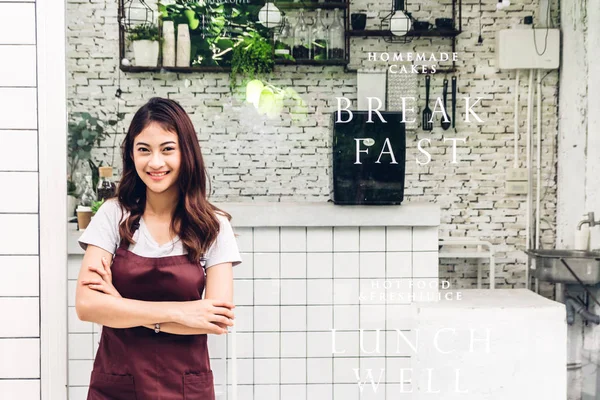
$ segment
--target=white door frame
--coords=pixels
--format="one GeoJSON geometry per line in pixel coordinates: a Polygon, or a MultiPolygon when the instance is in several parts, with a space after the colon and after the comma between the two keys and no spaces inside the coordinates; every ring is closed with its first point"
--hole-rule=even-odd
{"type": "Polygon", "coordinates": [[[38,125],[39,217],[40,327],[40,378],[41,400],[64,400],[68,398],[67,378],[68,374],[67,291],[67,199],[66,194],[67,158],[66,35],[66,0],[36,0],[37,31],[36,35],[37,51],[38,125]]]}

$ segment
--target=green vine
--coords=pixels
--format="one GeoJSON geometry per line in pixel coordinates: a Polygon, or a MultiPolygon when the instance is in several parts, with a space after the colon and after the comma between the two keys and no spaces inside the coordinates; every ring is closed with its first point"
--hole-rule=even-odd
{"type": "Polygon", "coordinates": [[[231,66],[230,81],[230,86],[232,90],[236,88],[238,75],[245,75],[250,81],[261,74],[267,74],[273,71],[274,65],[273,53],[274,51],[271,43],[256,31],[243,32],[244,39],[234,47],[231,66]]]}
{"type": "Polygon", "coordinates": [[[138,25],[133,27],[129,33],[128,38],[131,41],[147,40],[154,41],[159,41],[159,33],[158,28],[155,24],[150,23],[138,25]]]}

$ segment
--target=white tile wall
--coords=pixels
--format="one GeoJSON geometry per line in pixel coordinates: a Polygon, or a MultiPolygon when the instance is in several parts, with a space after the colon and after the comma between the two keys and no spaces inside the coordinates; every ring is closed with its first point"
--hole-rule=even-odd
{"type": "Polygon", "coordinates": [[[0,188],[18,188],[18,194],[0,196],[0,288],[0,388],[0,399],[40,400],[40,366],[39,253],[38,205],[39,201],[38,185],[37,78],[35,27],[36,19],[35,4],[31,2],[0,1],[0,13],[6,17],[0,27],[0,140],[6,149],[18,149],[18,151],[5,151],[0,159],[0,188]]]}
{"type": "Polygon", "coordinates": [[[5,298],[0,298],[0,321],[3,321],[0,325],[0,338],[29,337],[39,337],[39,297],[7,297],[5,298]]]}
{"type": "Polygon", "coordinates": [[[7,399],[32,400],[38,400],[40,397],[40,381],[35,379],[20,379],[18,380],[0,380],[0,393],[7,399]]]}
{"type": "Polygon", "coordinates": [[[0,64],[0,86],[7,87],[32,87],[36,86],[36,45],[2,45],[0,48],[0,60],[10,60],[10,62],[4,62],[0,64]]]}
{"type": "Polygon", "coordinates": [[[35,7],[34,3],[0,3],[0,14],[7,16],[19,16],[19,18],[5,18],[5,20],[0,26],[0,44],[36,44],[35,37],[36,32],[35,25],[36,22],[35,7]]]}
{"type": "MultiPolygon", "coordinates": [[[[437,278],[437,228],[386,227],[352,227],[288,228],[235,228],[244,263],[235,268],[234,293],[236,307],[238,395],[245,400],[301,399],[316,398],[383,399],[397,394],[401,368],[410,368],[412,353],[409,343],[414,337],[416,322],[411,296],[436,292],[437,278]],[[385,367],[385,373],[377,393],[365,390],[368,395],[360,396],[353,368],[360,368],[363,381],[368,368],[373,368],[373,374],[385,367]],[[398,337],[396,329],[406,335],[408,342],[398,337]],[[335,348],[338,353],[333,354],[333,329],[335,329],[335,348]]],[[[73,298],[80,256],[72,256],[69,261],[69,334],[70,367],[75,370],[70,374],[71,395],[83,399],[99,337],[99,329],[93,324],[79,321],[74,313],[73,298]]],[[[223,341],[227,341],[228,357],[231,357],[231,340],[227,337],[209,336],[209,348],[217,385],[223,381],[226,367],[231,384],[231,365],[223,362],[223,341]]]]}
{"type": "Polygon", "coordinates": [[[16,88],[0,87],[0,107],[3,111],[0,115],[0,126],[3,129],[37,129],[37,92],[35,88],[16,88]]]}

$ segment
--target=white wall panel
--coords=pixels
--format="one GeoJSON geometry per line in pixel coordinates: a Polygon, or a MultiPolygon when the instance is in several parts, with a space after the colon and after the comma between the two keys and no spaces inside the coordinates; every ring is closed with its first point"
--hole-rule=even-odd
{"type": "Polygon", "coordinates": [[[0,256],[0,275],[3,279],[0,279],[0,295],[5,296],[39,296],[39,257],[35,256],[0,256]]]}
{"type": "Polygon", "coordinates": [[[4,17],[0,26],[0,44],[36,44],[36,29],[35,24],[36,22],[35,7],[34,3],[0,3],[0,15],[3,15],[4,17]]]}
{"type": "Polygon", "coordinates": [[[37,131],[31,130],[4,130],[0,129],[0,142],[5,146],[11,146],[19,151],[5,151],[0,158],[0,170],[5,171],[37,171],[38,167],[37,154],[38,143],[37,145],[37,131]]]}
{"type": "Polygon", "coordinates": [[[0,229],[0,254],[14,255],[19,254],[34,254],[38,253],[38,216],[35,214],[30,215],[24,214],[0,214],[0,227],[10,227],[10,229],[0,229]]]}
{"type": "Polygon", "coordinates": [[[31,87],[36,85],[36,45],[0,45],[0,60],[4,60],[0,65],[0,86],[9,87],[31,87]]]}
{"type": "Polygon", "coordinates": [[[0,88],[0,109],[3,111],[0,114],[0,129],[37,129],[38,118],[37,113],[37,93],[35,88],[0,88]]]}
{"type": "Polygon", "coordinates": [[[2,394],[3,398],[9,399],[28,400],[38,400],[40,393],[40,381],[35,379],[28,379],[26,380],[0,380],[0,394],[2,394]]]}
{"type": "Polygon", "coordinates": [[[39,298],[35,297],[29,298],[14,298],[8,297],[6,298],[0,298],[0,321],[3,321],[0,325],[0,337],[39,337],[39,298]]]}
{"type": "Polygon", "coordinates": [[[38,176],[37,172],[0,172],[0,187],[5,188],[18,188],[18,195],[0,196],[0,212],[29,213],[38,213],[38,176]]]}
{"type": "Polygon", "coordinates": [[[40,346],[39,339],[31,338],[26,339],[0,339],[0,353],[3,357],[0,357],[0,379],[11,378],[39,378],[40,360],[40,346]]]}

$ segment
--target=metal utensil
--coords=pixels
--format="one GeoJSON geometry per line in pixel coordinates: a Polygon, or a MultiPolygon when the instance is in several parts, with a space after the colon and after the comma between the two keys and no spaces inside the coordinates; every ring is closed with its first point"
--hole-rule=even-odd
{"type": "Polygon", "coordinates": [[[457,85],[457,80],[456,76],[452,76],[452,115],[451,120],[452,128],[455,128],[456,114],[456,105],[457,85]]]}
{"type": "Polygon", "coordinates": [[[430,121],[432,117],[432,111],[429,107],[430,78],[431,79],[430,75],[426,75],[425,79],[426,83],[426,105],[422,115],[422,130],[429,131],[433,130],[433,123],[430,121]]]}
{"type": "Polygon", "coordinates": [[[446,122],[446,119],[442,117],[441,126],[443,130],[447,130],[451,125],[451,121],[447,111],[447,106],[448,84],[448,80],[444,78],[443,85],[443,101],[444,111],[448,119],[446,122]]]}

